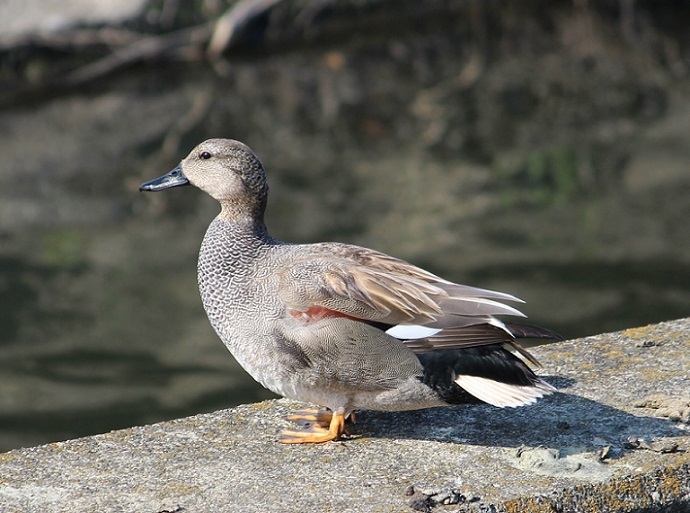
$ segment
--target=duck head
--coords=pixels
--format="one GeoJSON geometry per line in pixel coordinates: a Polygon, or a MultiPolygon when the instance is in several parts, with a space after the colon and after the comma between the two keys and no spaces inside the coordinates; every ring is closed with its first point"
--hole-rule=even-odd
{"type": "Polygon", "coordinates": [[[227,139],[209,139],[200,144],[170,172],[156,179],[144,183],[139,187],[140,191],[158,191],[191,184],[201,189],[219,202],[222,208],[221,216],[234,218],[250,216],[255,219],[263,217],[268,195],[268,184],[263,166],[251,149],[239,141],[227,139]]]}

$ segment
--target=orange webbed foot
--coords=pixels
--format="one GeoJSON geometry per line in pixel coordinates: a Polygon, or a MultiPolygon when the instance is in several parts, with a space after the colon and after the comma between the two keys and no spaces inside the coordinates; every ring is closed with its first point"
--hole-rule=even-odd
{"type": "Polygon", "coordinates": [[[294,412],[286,417],[287,420],[300,424],[314,424],[322,428],[327,429],[329,428],[332,418],[332,412],[327,410],[316,410],[307,409],[294,412]]]}
{"type": "Polygon", "coordinates": [[[334,440],[338,440],[345,432],[345,415],[341,413],[333,413],[326,411],[301,411],[289,416],[288,419],[299,422],[304,421],[314,423],[307,428],[299,431],[286,430],[281,433],[280,443],[292,444],[303,443],[321,443],[334,440]]]}

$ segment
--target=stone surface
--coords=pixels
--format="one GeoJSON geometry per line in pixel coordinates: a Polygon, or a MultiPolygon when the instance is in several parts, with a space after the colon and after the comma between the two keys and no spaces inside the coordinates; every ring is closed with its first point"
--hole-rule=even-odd
{"type": "Polygon", "coordinates": [[[501,410],[483,404],[401,413],[360,412],[350,440],[319,445],[288,446],[277,443],[278,431],[288,425],[282,418],[297,405],[284,400],[264,402],[148,426],[136,427],[91,437],[0,454],[0,510],[4,512],[62,511],[66,512],[337,511],[516,511],[690,511],[690,430],[683,411],[690,400],[690,318],[666,323],[534,348],[535,355],[544,363],[542,374],[561,391],[531,407],[501,410]]]}

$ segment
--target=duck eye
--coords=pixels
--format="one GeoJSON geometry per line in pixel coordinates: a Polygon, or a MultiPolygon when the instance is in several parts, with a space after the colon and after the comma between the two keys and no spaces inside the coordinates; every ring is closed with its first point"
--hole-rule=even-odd
{"type": "Polygon", "coordinates": [[[204,151],[199,154],[199,156],[200,158],[206,160],[211,158],[212,156],[208,151],[204,151]]]}

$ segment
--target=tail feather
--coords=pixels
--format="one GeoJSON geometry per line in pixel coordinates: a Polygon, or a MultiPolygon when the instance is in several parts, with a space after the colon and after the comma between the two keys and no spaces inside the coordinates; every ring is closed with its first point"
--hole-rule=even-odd
{"type": "Polygon", "coordinates": [[[461,375],[456,378],[454,382],[475,397],[489,404],[499,407],[517,407],[533,403],[543,396],[548,395],[554,392],[556,389],[544,381],[539,379],[529,386],[515,385],[477,376],[461,375]]]}
{"type": "Polygon", "coordinates": [[[443,351],[432,351],[416,354],[423,367],[422,381],[437,392],[440,397],[449,404],[460,404],[470,402],[475,398],[487,403],[501,407],[514,407],[533,403],[538,399],[553,392],[554,388],[536,375],[525,362],[499,344],[443,351]]]}
{"type": "Polygon", "coordinates": [[[504,322],[504,325],[508,328],[515,338],[549,339],[559,341],[565,340],[563,336],[552,330],[538,326],[529,324],[504,322]]]}

